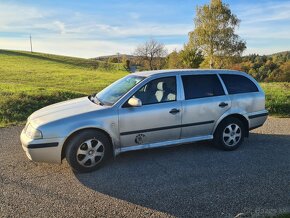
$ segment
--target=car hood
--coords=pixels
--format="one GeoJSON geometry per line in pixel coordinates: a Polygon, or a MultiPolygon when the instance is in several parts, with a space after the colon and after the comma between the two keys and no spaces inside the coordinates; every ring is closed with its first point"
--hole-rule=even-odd
{"type": "Polygon", "coordinates": [[[32,114],[29,116],[28,121],[32,122],[38,126],[38,125],[69,117],[93,111],[100,110],[106,108],[106,106],[101,106],[94,103],[89,100],[88,97],[81,97],[83,98],[79,98],[62,102],[58,103],[48,106],[36,111],[32,114]]]}

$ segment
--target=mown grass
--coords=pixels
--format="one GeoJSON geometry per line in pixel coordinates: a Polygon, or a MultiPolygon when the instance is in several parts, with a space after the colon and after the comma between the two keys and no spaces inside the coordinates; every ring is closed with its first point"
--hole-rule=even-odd
{"type": "MultiPolygon", "coordinates": [[[[87,59],[69,57],[38,53],[33,53],[18,51],[14,51],[0,50],[0,127],[23,123],[31,113],[40,108],[50,104],[69,99],[84,96],[92,93],[96,93],[114,81],[124,76],[129,73],[123,67],[117,64],[108,64],[103,62],[87,59]]],[[[271,115],[290,117],[290,83],[262,83],[262,86],[265,91],[267,100],[266,106],[271,115]]]]}
{"type": "Polygon", "coordinates": [[[32,112],[42,107],[53,103],[94,93],[99,91],[114,81],[128,74],[122,66],[117,64],[107,64],[103,62],[93,60],[37,53],[0,50],[0,126],[4,126],[23,123],[32,112]]]}

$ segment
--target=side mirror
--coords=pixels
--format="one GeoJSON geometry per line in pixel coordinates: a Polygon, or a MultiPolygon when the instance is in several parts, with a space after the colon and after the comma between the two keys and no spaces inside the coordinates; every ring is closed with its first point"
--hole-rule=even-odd
{"type": "Polygon", "coordinates": [[[138,107],[142,106],[142,101],[139,99],[135,97],[133,97],[129,99],[128,104],[133,107],[138,107]]]}

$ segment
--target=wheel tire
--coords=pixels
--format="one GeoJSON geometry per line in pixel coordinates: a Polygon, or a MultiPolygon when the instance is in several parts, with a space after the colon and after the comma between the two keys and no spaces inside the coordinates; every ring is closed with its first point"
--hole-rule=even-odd
{"type": "Polygon", "coordinates": [[[99,168],[111,157],[112,151],[112,147],[110,141],[106,135],[101,132],[94,130],[85,130],[80,132],[74,136],[69,141],[67,145],[65,155],[68,162],[74,171],[82,173],[87,172],[91,172],[99,168]]]}
{"type": "Polygon", "coordinates": [[[214,135],[214,144],[220,148],[227,151],[231,151],[237,149],[242,143],[244,139],[245,133],[245,128],[242,122],[238,119],[233,117],[229,117],[222,121],[217,128],[214,135]]]}

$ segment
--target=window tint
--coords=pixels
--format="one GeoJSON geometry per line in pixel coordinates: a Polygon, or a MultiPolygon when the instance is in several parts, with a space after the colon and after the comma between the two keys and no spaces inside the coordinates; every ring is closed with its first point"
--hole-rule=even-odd
{"type": "Polygon", "coordinates": [[[207,97],[224,95],[224,91],[220,82],[217,76],[218,75],[190,75],[188,76],[182,76],[182,79],[184,88],[185,98],[186,100],[191,99],[207,97]]]}
{"type": "Polygon", "coordinates": [[[162,78],[150,81],[134,94],[134,97],[138,98],[142,101],[142,105],[154,104],[159,103],[172,101],[176,101],[176,77],[165,77],[167,78],[162,78]]]}
{"type": "Polygon", "coordinates": [[[258,89],[254,83],[249,79],[243,76],[239,75],[234,75],[224,74],[220,74],[221,77],[224,82],[229,94],[247,93],[250,92],[258,92],[258,89]]]}

